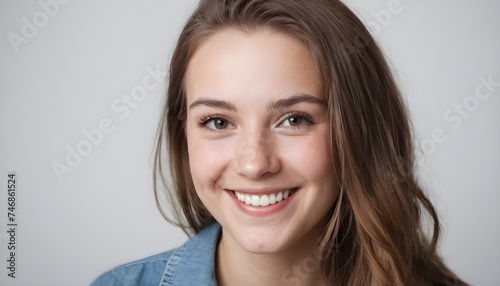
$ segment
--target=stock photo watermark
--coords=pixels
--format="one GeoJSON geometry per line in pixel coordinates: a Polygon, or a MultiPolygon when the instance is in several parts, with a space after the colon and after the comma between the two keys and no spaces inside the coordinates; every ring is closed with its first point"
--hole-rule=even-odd
{"type": "Polygon", "coordinates": [[[40,31],[42,29],[47,26],[51,18],[53,18],[58,15],[62,6],[70,2],[70,0],[40,0],[38,3],[40,9],[34,13],[31,17],[21,17],[22,24],[19,33],[11,32],[7,33],[7,38],[8,38],[12,48],[16,54],[20,52],[20,46],[28,44],[40,31]]]}
{"type": "MultiPolygon", "coordinates": [[[[445,110],[442,115],[442,118],[445,123],[451,124],[451,130],[456,130],[460,128],[465,120],[466,120],[479,109],[482,103],[490,98],[495,92],[498,87],[500,87],[500,81],[495,81],[492,74],[487,75],[489,76],[478,76],[478,83],[474,90],[474,94],[467,96],[460,102],[452,104],[453,106],[445,110]]],[[[448,138],[447,132],[442,128],[434,128],[431,133],[431,137],[421,141],[421,147],[425,155],[429,155],[434,153],[439,145],[445,142],[448,138]]]]}
{"type": "MultiPolygon", "coordinates": [[[[372,36],[375,37],[381,34],[382,30],[388,27],[392,22],[395,16],[399,15],[404,11],[404,7],[402,3],[398,0],[390,0],[385,6],[384,8],[377,10],[371,10],[368,15],[363,12],[359,13],[360,18],[363,19],[364,24],[367,29],[372,36]]],[[[356,31],[353,37],[353,43],[341,43],[346,50],[351,55],[358,53],[369,45],[373,41],[373,37],[367,37],[360,31],[356,31]]]]}
{"type": "MultiPolygon", "coordinates": [[[[500,86],[500,78],[496,81],[492,74],[487,75],[489,76],[478,76],[478,82],[475,87],[473,95],[466,96],[460,101],[455,103],[450,107],[444,110],[442,116],[443,122],[450,125],[447,132],[446,128],[438,127],[434,128],[431,132],[431,136],[420,141],[416,149],[416,157],[415,166],[417,167],[423,165],[426,159],[426,156],[430,156],[436,152],[437,148],[448,140],[451,131],[457,131],[463,124],[467,120],[476,112],[485,101],[491,98],[500,86]]],[[[389,177],[396,181],[404,180],[414,174],[408,170],[412,169],[404,167],[402,170],[399,170],[398,174],[388,174],[389,177]]],[[[412,162],[406,162],[402,158],[402,166],[407,166],[413,164],[412,162]]]]}
{"type": "Polygon", "coordinates": [[[392,0],[387,3],[386,8],[380,9],[382,10],[374,11],[375,10],[370,11],[370,16],[374,19],[368,20],[365,24],[372,35],[378,35],[381,33],[382,29],[388,27],[392,21],[394,16],[400,14],[404,9],[404,8],[401,2],[397,0],[392,0]]]}
{"type": "Polygon", "coordinates": [[[6,215],[7,219],[6,228],[6,252],[8,259],[6,259],[7,265],[7,276],[10,278],[16,278],[16,271],[18,262],[17,255],[18,248],[17,241],[18,223],[16,218],[17,210],[17,175],[13,172],[9,172],[7,175],[7,196],[6,215]]]}
{"type": "Polygon", "coordinates": [[[311,274],[313,274],[317,272],[320,262],[320,258],[315,256],[311,256],[306,258],[300,263],[294,264],[291,269],[284,272],[282,276],[282,282],[286,283],[286,285],[301,285],[302,281],[307,280],[311,274]]]}
{"type": "MultiPolygon", "coordinates": [[[[312,255],[305,258],[300,262],[296,263],[289,269],[283,272],[282,277],[282,282],[286,285],[300,285],[312,275],[317,275],[320,265],[325,262],[328,257],[334,256],[340,245],[336,243],[330,247],[326,249],[325,253],[321,254],[318,252],[316,252],[312,255]]],[[[317,239],[315,244],[320,245],[320,239],[317,239]]]]}
{"type": "MultiPolygon", "coordinates": [[[[106,136],[110,134],[116,130],[116,121],[109,117],[105,117],[98,121],[97,127],[89,130],[84,128],[81,132],[84,138],[80,140],[75,146],[66,145],[65,150],[66,154],[62,163],[57,161],[52,162],[51,166],[60,184],[64,181],[64,175],[71,173],[83,162],[85,157],[91,155],[94,149],[102,144],[106,136]]],[[[140,103],[147,99],[148,93],[156,89],[163,83],[167,73],[160,70],[158,64],[154,69],[150,66],[145,67],[147,73],[142,79],[141,84],[134,86],[129,93],[124,93],[110,103],[110,111],[120,120],[124,120],[130,115],[132,111],[140,106],[140,103]]]]}

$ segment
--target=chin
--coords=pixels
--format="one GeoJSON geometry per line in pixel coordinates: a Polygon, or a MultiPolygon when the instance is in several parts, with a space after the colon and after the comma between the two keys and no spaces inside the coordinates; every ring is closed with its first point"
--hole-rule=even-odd
{"type": "Polygon", "coordinates": [[[262,227],[239,229],[233,232],[233,238],[240,247],[248,252],[256,254],[270,254],[279,253],[290,247],[292,242],[290,238],[293,237],[287,232],[275,227],[271,227],[262,227]]]}
{"type": "Polygon", "coordinates": [[[285,243],[284,242],[274,241],[264,241],[256,240],[254,241],[242,241],[240,245],[245,250],[250,253],[257,254],[274,254],[282,252],[287,248],[285,243]]]}

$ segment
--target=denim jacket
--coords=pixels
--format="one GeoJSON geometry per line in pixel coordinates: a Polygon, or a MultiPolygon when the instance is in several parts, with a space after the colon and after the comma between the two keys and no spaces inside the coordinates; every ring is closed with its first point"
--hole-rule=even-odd
{"type": "Polygon", "coordinates": [[[221,230],[220,224],[215,223],[205,228],[179,248],[162,253],[120,266],[98,277],[91,285],[94,286],[119,286],[127,286],[138,285],[142,286],[157,285],[164,285],[189,286],[193,285],[208,286],[216,286],[215,273],[215,252],[221,230]]]}

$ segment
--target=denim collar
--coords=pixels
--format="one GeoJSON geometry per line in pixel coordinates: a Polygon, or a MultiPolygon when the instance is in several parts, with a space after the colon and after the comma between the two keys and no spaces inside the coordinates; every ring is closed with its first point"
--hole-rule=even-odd
{"type": "Polygon", "coordinates": [[[161,285],[216,285],[215,268],[215,254],[221,231],[221,227],[217,222],[206,227],[200,232],[189,240],[182,246],[174,251],[167,263],[163,275],[161,285]]]}

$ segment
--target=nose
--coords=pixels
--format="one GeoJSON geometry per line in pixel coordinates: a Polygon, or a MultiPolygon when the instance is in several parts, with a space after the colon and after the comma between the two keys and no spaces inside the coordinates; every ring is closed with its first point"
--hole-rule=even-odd
{"type": "Polygon", "coordinates": [[[252,132],[245,132],[239,139],[240,144],[237,144],[236,149],[234,152],[235,156],[233,161],[234,165],[233,168],[236,173],[249,179],[258,179],[266,175],[276,173],[281,169],[280,160],[276,148],[276,143],[274,138],[269,130],[256,130],[252,132]]]}

